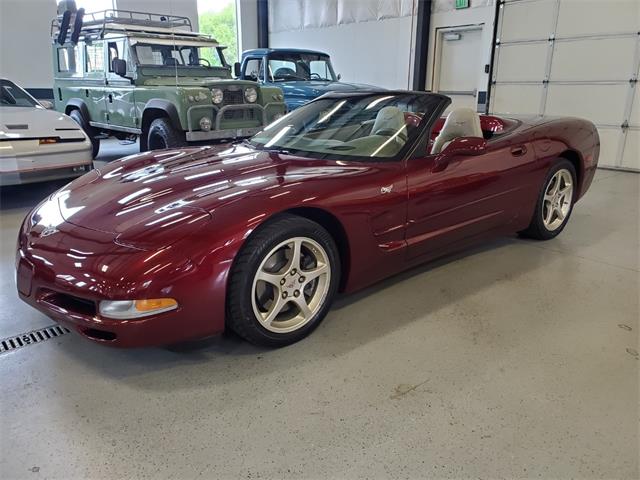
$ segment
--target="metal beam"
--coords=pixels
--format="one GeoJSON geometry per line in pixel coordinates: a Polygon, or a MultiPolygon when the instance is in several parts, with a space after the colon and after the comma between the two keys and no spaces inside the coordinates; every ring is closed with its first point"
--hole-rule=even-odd
{"type": "Polygon", "coordinates": [[[417,12],[416,39],[414,63],[413,90],[424,91],[426,88],[427,66],[427,60],[429,47],[430,25],[432,4],[432,0],[417,0],[418,5],[417,12]]]}
{"type": "Polygon", "coordinates": [[[269,33],[268,4],[268,0],[257,0],[257,18],[258,48],[269,48],[269,33]]]}

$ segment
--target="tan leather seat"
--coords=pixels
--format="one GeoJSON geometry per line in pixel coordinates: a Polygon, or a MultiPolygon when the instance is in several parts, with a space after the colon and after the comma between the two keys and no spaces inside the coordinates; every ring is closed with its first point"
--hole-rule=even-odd
{"type": "Polygon", "coordinates": [[[476,137],[483,138],[483,134],[479,116],[472,108],[459,108],[450,112],[439,134],[436,138],[433,145],[431,153],[434,154],[440,153],[453,139],[461,137],[476,137]]]}
{"type": "Polygon", "coordinates": [[[403,142],[407,140],[407,133],[404,113],[398,108],[394,106],[388,106],[381,109],[378,113],[371,131],[371,135],[395,136],[400,138],[403,142]]]}

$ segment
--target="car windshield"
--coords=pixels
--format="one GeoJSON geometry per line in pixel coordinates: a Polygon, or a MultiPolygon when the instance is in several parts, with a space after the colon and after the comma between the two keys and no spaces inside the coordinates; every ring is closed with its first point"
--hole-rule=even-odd
{"type": "Polygon", "coordinates": [[[429,119],[437,112],[442,101],[440,96],[428,94],[401,93],[397,94],[366,94],[337,96],[315,100],[276,121],[250,139],[250,143],[257,149],[289,152],[308,157],[353,160],[390,159],[400,158],[409,146],[413,144],[420,130],[423,119],[429,119]]]}
{"type": "Polygon", "coordinates": [[[36,107],[38,104],[29,94],[12,82],[4,79],[0,81],[0,106],[7,107],[36,107]]]}
{"type": "Polygon", "coordinates": [[[328,56],[319,54],[297,53],[273,53],[269,55],[268,72],[271,81],[285,81],[298,80],[307,81],[311,80],[332,81],[337,81],[328,56]]]}
{"type": "Polygon", "coordinates": [[[143,66],[168,66],[191,67],[220,67],[224,65],[223,55],[219,49],[212,46],[198,46],[175,44],[151,44],[137,43],[135,46],[135,51],[138,63],[143,66]]]}

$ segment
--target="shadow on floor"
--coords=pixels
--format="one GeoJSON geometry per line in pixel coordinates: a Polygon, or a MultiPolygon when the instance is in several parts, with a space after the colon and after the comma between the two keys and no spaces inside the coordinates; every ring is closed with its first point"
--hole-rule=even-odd
{"type": "Polygon", "coordinates": [[[94,344],[76,335],[69,336],[59,348],[75,362],[81,362],[101,375],[120,380],[137,388],[153,390],[170,390],[203,386],[203,381],[207,384],[222,384],[230,382],[227,367],[234,370],[233,382],[296,368],[291,362],[291,358],[298,358],[297,363],[342,355],[403,328],[415,321],[431,322],[430,314],[477,294],[497,282],[506,281],[510,282],[545,263],[548,255],[540,249],[518,258],[518,262],[505,262],[499,266],[494,264],[489,282],[486,270],[465,268],[464,261],[487,254],[494,255],[520,242],[514,238],[503,238],[469,250],[414,268],[354,294],[339,297],[326,319],[311,336],[298,343],[282,349],[266,349],[253,346],[231,333],[178,348],[152,348],[133,350],[121,350],[94,344]],[[208,375],[180,375],[175,372],[193,372],[189,367],[206,368],[208,375]],[[170,371],[172,380],[171,385],[157,381],[157,375],[167,375],[170,371]]]}

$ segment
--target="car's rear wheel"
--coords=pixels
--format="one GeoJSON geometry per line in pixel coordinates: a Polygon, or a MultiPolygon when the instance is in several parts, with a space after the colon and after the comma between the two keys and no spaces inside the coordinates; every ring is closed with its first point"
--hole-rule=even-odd
{"type": "Polygon", "coordinates": [[[179,147],[185,145],[184,133],[176,129],[168,118],[158,118],[152,121],[147,132],[147,144],[148,150],[155,150],[179,147]]]}
{"type": "Polygon", "coordinates": [[[339,255],[333,238],[321,225],[304,218],[292,215],[282,215],[259,229],[251,236],[238,255],[231,272],[227,298],[227,325],[239,335],[254,344],[273,347],[285,346],[303,338],[313,331],[328,313],[339,283],[340,273],[339,255]]]}
{"type": "Polygon", "coordinates": [[[100,145],[100,140],[96,136],[96,132],[94,128],[90,126],[88,122],[82,114],[79,109],[74,109],[69,113],[69,117],[79,124],[85,133],[88,137],[91,143],[92,147],[92,158],[95,159],[98,154],[100,145]]]}
{"type": "Polygon", "coordinates": [[[541,240],[547,240],[555,237],[564,229],[571,215],[575,199],[577,178],[575,168],[572,163],[564,159],[559,159],[549,171],[539,195],[534,215],[528,228],[521,233],[525,236],[541,240]]]}

